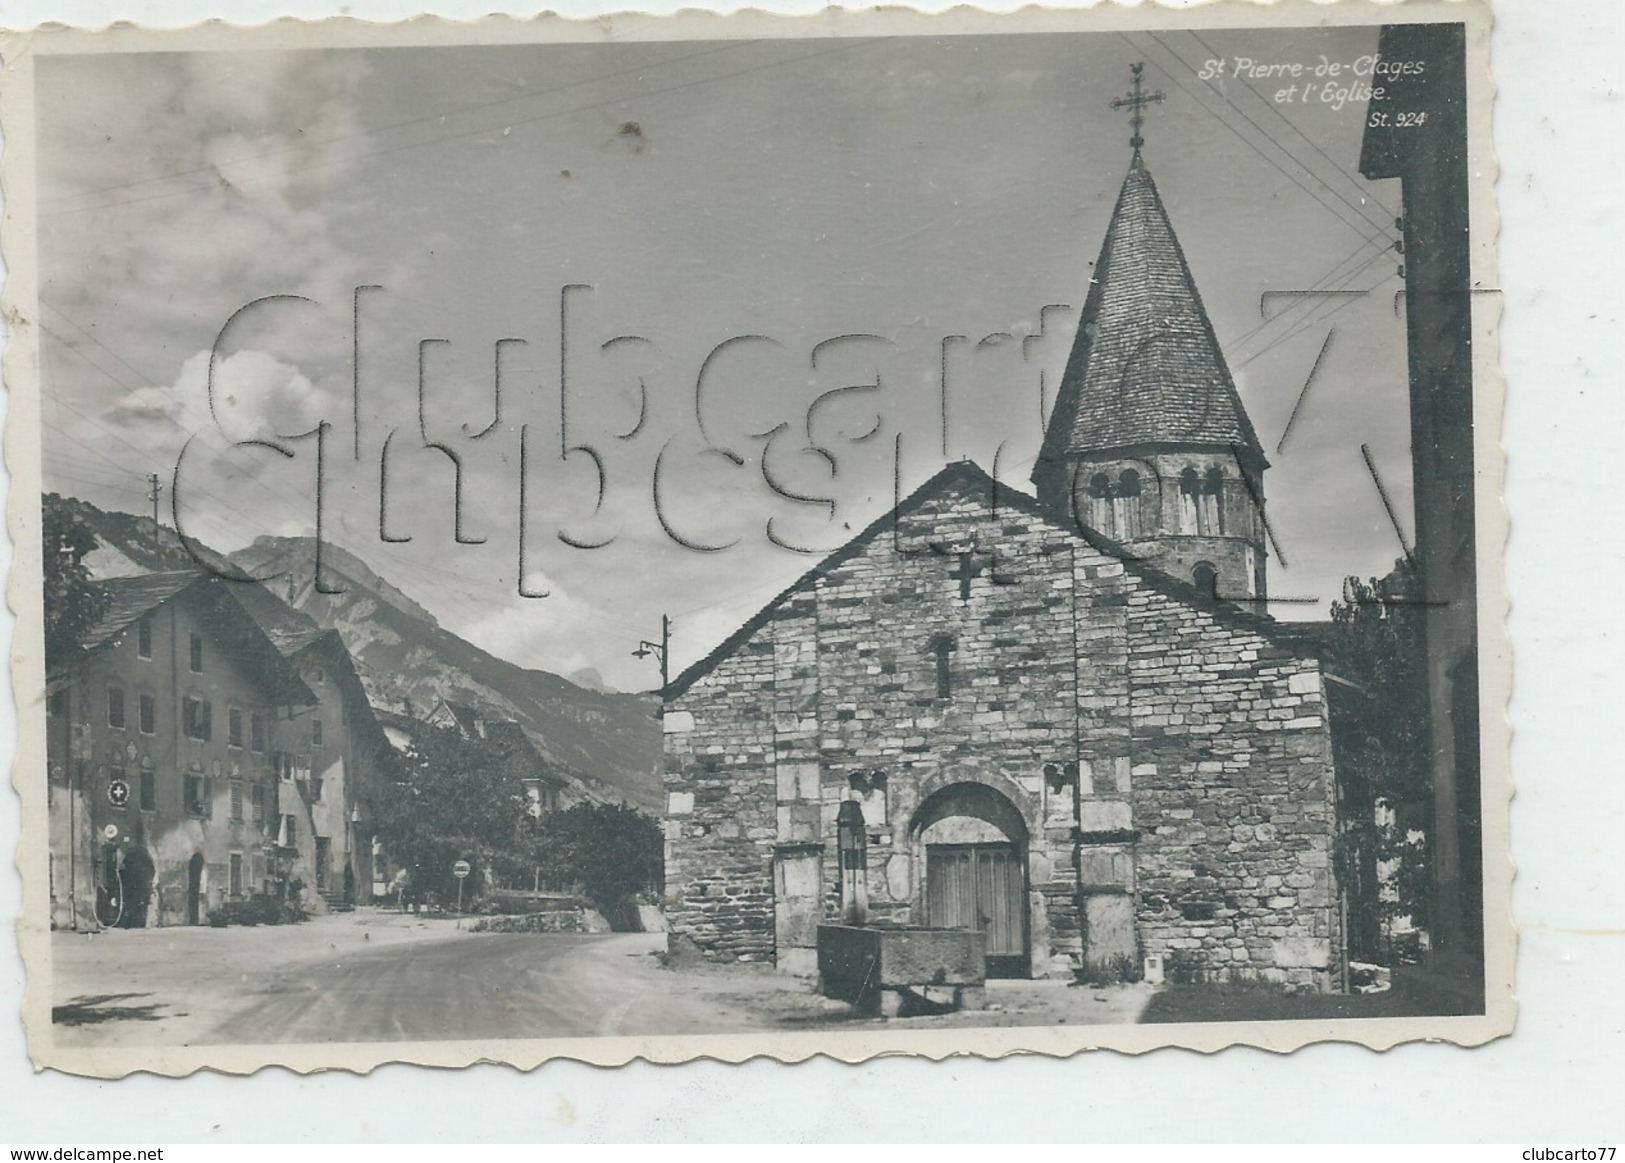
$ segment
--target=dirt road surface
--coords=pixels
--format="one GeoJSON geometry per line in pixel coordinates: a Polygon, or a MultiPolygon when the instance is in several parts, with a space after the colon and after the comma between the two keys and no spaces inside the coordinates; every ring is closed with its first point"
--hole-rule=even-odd
{"type": "MultiPolygon", "coordinates": [[[[64,1047],[353,1042],[720,1033],[772,1029],[855,1028],[879,1023],[814,993],[811,983],[784,976],[763,965],[664,968],[658,955],[665,942],[661,934],[472,934],[450,920],[367,911],[318,918],[298,926],[231,929],[185,928],[53,936],[54,1039],[64,1047]]],[[[1099,991],[1043,982],[991,982],[987,1010],[907,1020],[909,1027],[1114,1023],[1135,1021],[1151,995],[1143,986],[1099,991]]]]}

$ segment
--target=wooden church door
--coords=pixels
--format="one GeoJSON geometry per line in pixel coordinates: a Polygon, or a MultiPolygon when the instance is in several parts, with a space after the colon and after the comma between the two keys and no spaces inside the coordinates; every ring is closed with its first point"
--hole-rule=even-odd
{"type": "Polygon", "coordinates": [[[1015,845],[1007,843],[926,846],[926,926],[936,928],[980,929],[986,937],[987,970],[990,977],[1025,977],[1029,971],[1026,931],[1026,904],[1022,863],[1015,845]]]}

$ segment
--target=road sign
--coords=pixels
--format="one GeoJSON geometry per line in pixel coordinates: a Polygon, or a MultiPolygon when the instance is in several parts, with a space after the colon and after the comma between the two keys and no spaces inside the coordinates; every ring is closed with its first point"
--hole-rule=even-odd
{"type": "Polygon", "coordinates": [[[468,860],[459,860],[454,863],[452,871],[457,880],[457,910],[459,917],[462,912],[463,892],[463,882],[470,874],[471,866],[468,860]]]}

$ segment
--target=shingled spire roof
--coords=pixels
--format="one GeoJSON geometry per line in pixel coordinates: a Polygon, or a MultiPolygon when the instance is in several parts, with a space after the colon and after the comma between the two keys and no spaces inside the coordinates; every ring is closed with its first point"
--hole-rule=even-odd
{"type": "Polygon", "coordinates": [[[1108,228],[1034,476],[1037,482],[1079,457],[1120,448],[1152,444],[1199,444],[1237,447],[1256,469],[1267,463],[1241,402],[1154,181],[1136,149],[1108,228]]]}

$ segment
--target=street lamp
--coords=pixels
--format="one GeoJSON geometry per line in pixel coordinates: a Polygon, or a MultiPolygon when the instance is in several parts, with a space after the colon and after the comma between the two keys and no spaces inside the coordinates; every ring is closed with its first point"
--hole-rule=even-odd
{"type": "Polygon", "coordinates": [[[661,672],[661,684],[662,692],[669,684],[669,674],[668,667],[670,628],[671,622],[670,617],[662,614],[661,641],[657,643],[646,640],[641,640],[637,649],[632,652],[632,656],[641,659],[654,656],[658,659],[661,672]]]}

